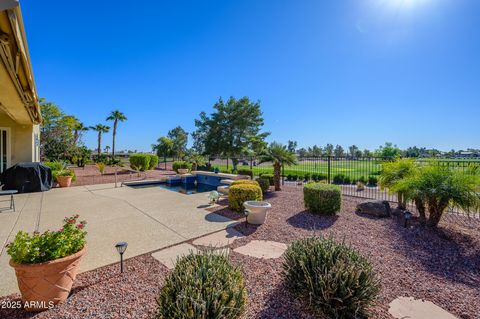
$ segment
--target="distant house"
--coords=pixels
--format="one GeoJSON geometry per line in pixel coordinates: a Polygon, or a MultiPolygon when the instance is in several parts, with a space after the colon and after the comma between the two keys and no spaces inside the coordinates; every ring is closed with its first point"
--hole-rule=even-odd
{"type": "Polygon", "coordinates": [[[457,159],[458,158],[467,158],[480,157],[480,154],[470,151],[462,151],[456,154],[457,159]]]}
{"type": "Polygon", "coordinates": [[[32,162],[39,161],[39,149],[40,139],[39,125],[42,121],[36,88],[33,75],[25,32],[20,7],[17,0],[1,0],[0,5],[0,172],[19,162],[32,162]]]}

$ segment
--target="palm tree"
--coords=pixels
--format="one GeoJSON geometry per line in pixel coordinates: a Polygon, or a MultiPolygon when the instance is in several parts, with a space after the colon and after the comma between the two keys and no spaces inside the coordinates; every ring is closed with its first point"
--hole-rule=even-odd
{"type": "Polygon", "coordinates": [[[420,214],[420,223],[432,227],[436,227],[440,221],[442,216],[449,206],[459,208],[465,212],[476,211],[480,211],[480,194],[479,192],[480,176],[476,175],[466,174],[460,170],[455,170],[441,164],[437,161],[431,161],[430,163],[419,168],[418,173],[409,176],[396,186],[404,190],[406,199],[414,201],[420,214]],[[426,210],[429,214],[427,221],[426,217],[426,210]]]}
{"type": "Polygon", "coordinates": [[[289,151],[285,146],[280,143],[272,142],[269,146],[260,157],[260,163],[269,162],[273,162],[274,176],[274,184],[276,192],[281,190],[280,182],[281,178],[281,169],[282,165],[296,165],[296,159],[295,154],[289,151]]]}
{"type": "Polygon", "coordinates": [[[79,141],[80,137],[82,133],[89,130],[89,128],[84,126],[85,125],[81,122],[78,122],[74,127],[74,145],[78,145],[77,144],[79,141]]]}
{"type": "Polygon", "coordinates": [[[102,133],[108,133],[110,128],[109,126],[106,126],[102,124],[98,124],[95,126],[91,126],[90,128],[98,133],[98,147],[97,149],[98,153],[98,157],[100,157],[101,153],[101,137],[102,133]]]}
{"type": "Polygon", "coordinates": [[[109,121],[113,121],[113,132],[112,139],[113,137],[112,144],[112,158],[114,158],[115,154],[115,141],[116,137],[117,127],[119,121],[122,122],[126,120],[127,120],[127,118],[123,113],[118,110],[113,110],[107,118],[106,120],[109,121]]]}

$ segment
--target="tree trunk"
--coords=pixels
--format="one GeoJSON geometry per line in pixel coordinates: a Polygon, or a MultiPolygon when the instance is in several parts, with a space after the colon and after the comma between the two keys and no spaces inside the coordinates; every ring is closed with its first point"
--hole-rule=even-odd
{"type": "Polygon", "coordinates": [[[406,205],[404,197],[402,192],[398,192],[397,194],[398,206],[396,206],[400,209],[404,210],[406,209],[406,205]]]}
{"type": "Polygon", "coordinates": [[[425,226],[426,222],[426,216],[425,212],[426,208],[425,207],[425,203],[420,199],[415,199],[415,204],[417,209],[419,213],[420,219],[420,224],[423,226],[425,226]]]}
{"type": "Polygon", "coordinates": [[[274,170],[274,183],[275,191],[281,191],[281,182],[280,184],[281,176],[281,166],[280,162],[274,162],[273,166],[274,170]]]}
{"type": "Polygon", "coordinates": [[[117,124],[117,120],[115,120],[114,123],[113,132],[112,137],[113,135],[112,146],[112,159],[114,159],[115,155],[115,142],[116,136],[117,124]]]}
{"type": "Polygon", "coordinates": [[[432,227],[437,227],[439,223],[444,212],[448,206],[448,201],[442,201],[438,202],[433,200],[429,203],[429,218],[427,222],[427,226],[432,227]]]}
{"type": "Polygon", "coordinates": [[[98,132],[98,150],[97,148],[98,154],[98,159],[100,158],[101,152],[101,132],[98,132]]]}

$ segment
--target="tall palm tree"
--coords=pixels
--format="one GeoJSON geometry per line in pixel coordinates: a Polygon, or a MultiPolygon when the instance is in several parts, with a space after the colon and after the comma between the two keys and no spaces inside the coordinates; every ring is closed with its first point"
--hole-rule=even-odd
{"type": "Polygon", "coordinates": [[[109,121],[113,121],[113,132],[112,139],[113,137],[112,144],[112,158],[114,158],[115,154],[115,141],[116,137],[117,127],[119,121],[122,122],[126,120],[127,120],[127,118],[123,113],[118,110],[113,110],[107,118],[106,120],[109,121]]]}
{"type": "Polygon", "coordinates": [[[85,126],[84,125],[82,122],[78,122],[74,127],[74,145],[77,145],[79,141],[80,137],[82,133],[89,130],[89,128],[85,126]]]}
{"type": "Polygon", "coordinates": [[[281,190],[280,182],[281,178],[281,165],[296,165],[296,159],[295,154],[289,151],[285,146],[280,143],[272,142],[266,150],[260,156],[260,163],[271,162],[273,163],[274,175],[274,184],[276,192],[281,190]]]}
{"type": "Polygon", "coordinates": [[[94,126],[91,126],[90,128],[98,133],[98,147],[97,149],[98,153],[99,158],[101,154],[101,139],[102,133],[108,133],[110,128],[109,126],[106,126],[102,124],[98,124],[94,126]]]}

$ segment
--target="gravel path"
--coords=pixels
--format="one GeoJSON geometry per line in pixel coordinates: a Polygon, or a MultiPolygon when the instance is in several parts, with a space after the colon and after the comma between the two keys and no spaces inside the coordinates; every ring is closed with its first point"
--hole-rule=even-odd
{"type": "MultiPolygon", "coordinates": [[[[260,226],[246,225],[243,221],[235,228],[248,236],[235,241],[230,247],[235,248],[241,246],[254,239],[270,240],[288,243],[294,240],[315,234],[330,235],[347,242],[371,259],[382,284],[381,292],[372,312],[372,318],[391,318],[388,312],[388,304],[398,296],[410,296],[429,300],[460,318],[479,318],[480,306],[478,299],[480,292],[480,232],[476,229],[460,229],[445,225],[439,230],[420,229],[416,224],[406,229],[392,218],[384,219],[371,219],[354,213],[355,207],[362,199],[344,198],[341,213],[335,217],[319,217],[304,211],[301,189],[285,187],[283,191],[267,195],[267,199],[273,206],[266,223],[260,226]]],[[[115,275],[118,265],[110,266],[79,275],[72,295],[66,303],[52,310],[33,316],[22,311],[0,309],[0,318],[151,318],[155,311],[155,299],[160,285],[168,271],[148,254],[127,261],[127,272],[122,276],[115,275]]],[[[231,260],[242,267],[247,283],[249,303],[246,318],[310,318],[300,301],[292,299],[282,284],[282,259],[261,260],[231,252],[231,260]]],[[[216,207],[215,211],[220,214],[243,219],[242,215],[230,211],[224,207],[216,207]]],[[[19,297],[14,295],[5,298],[10,299],[19,297]]]]}

